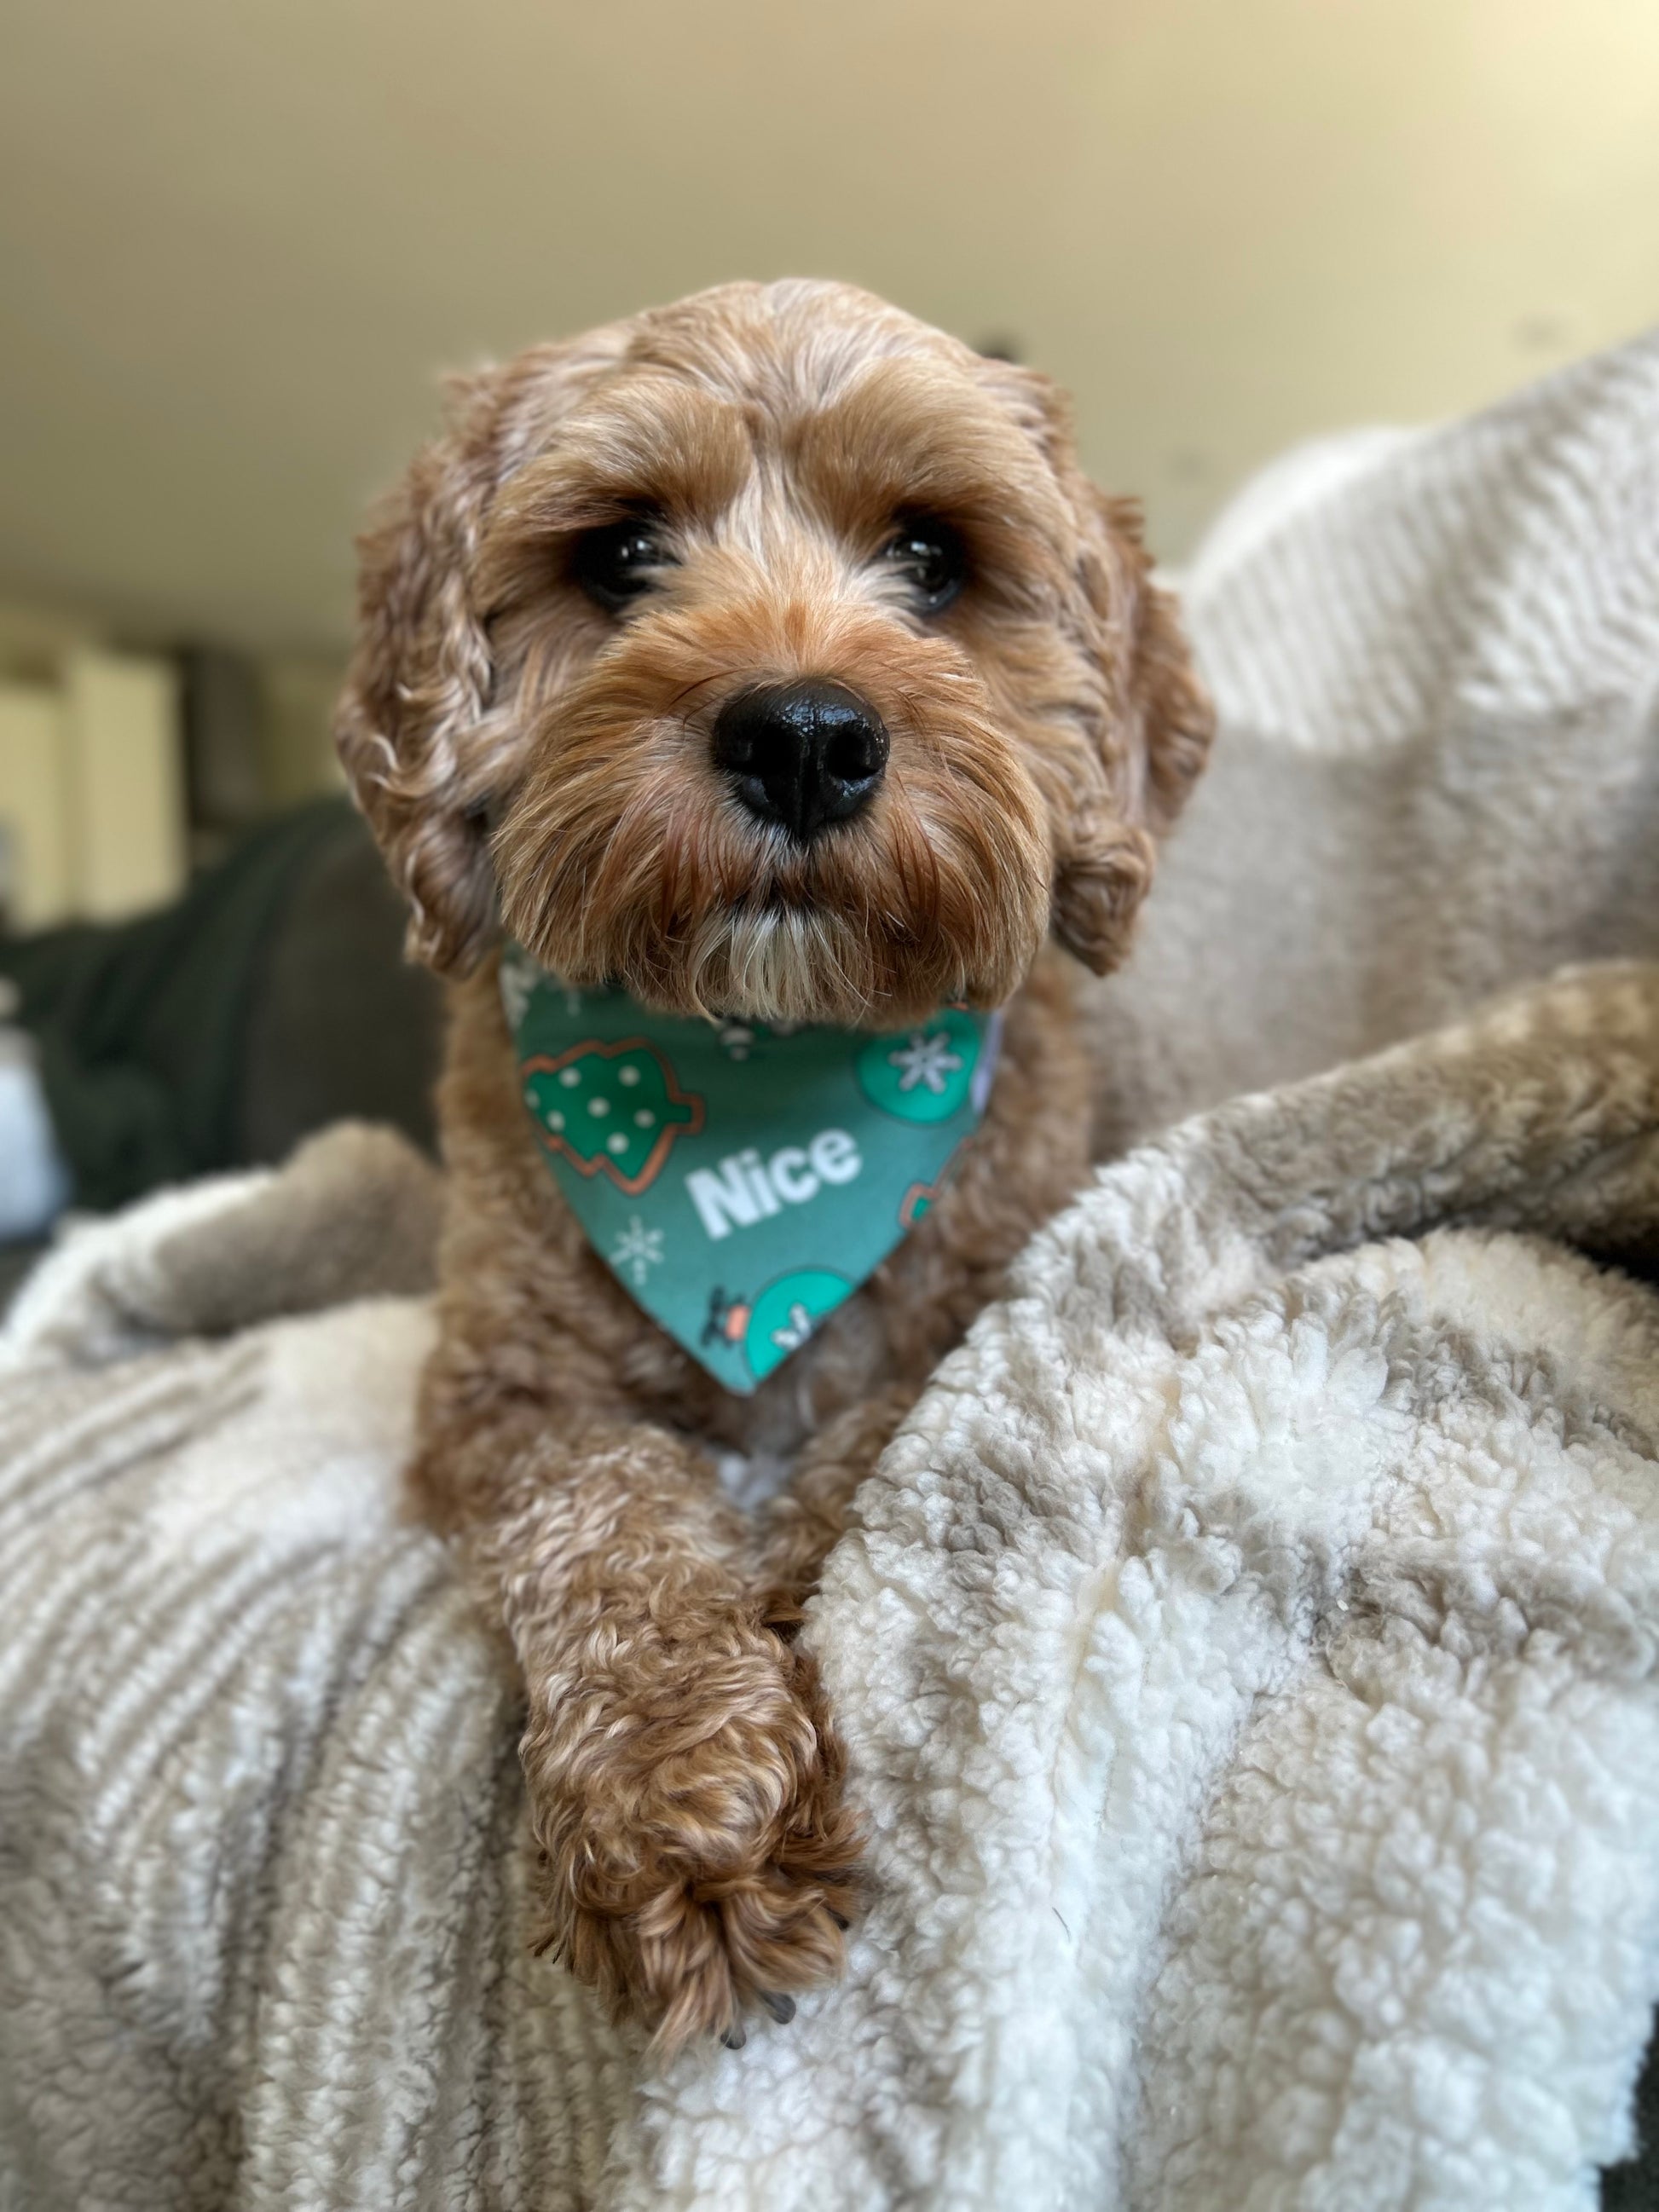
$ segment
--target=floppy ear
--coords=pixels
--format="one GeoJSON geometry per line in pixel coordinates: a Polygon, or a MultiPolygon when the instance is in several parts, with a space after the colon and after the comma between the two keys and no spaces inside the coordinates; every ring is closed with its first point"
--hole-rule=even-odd
{"type": "Polygon", "coordinates": [[[1085,477],[1076,462],[1069,401],[1050,379],[1022,367],[989,358],[979,362],[979,373],[1040,449],[1073,513],[1076,528],[1074,565],[1061,590],[1061,621],[1094,671],[1088,761],[1060,812],[1052,924],[1059,941],[1098,975],[1121,963],[1154,870],[1157,842],[1171,825],[1208,755],[1213,720],[1210,702],[1194,671],[1175,602],[1152,583],[1138,505],[1108,498],[1085,477]]]}
{"type": "Polygon", "coordinates": [[[353,793],[410,908],[407,951],[441,972],[465,975],[495,935],[495,891],[488,846],[489,807],[513,768],[516,729],[496,690],[487,605],[480,599],[479,556],[497,496],[515,470],[538,450],[569,410],[626,352],[631,325],[616,323],[575,339],[532,347],[503,367],[449,380],[447,434],[424,449],[360,538],[358,639],[335,720],[336,743],[353,793]]]}
{"type": "Polygon", "coordinates": [[[1212,704],[1196,677],[1174,600],[1152,583],[1136,503],[1109,500],[1071,467],[1060,471],[1082,524],[1078,574],[1087,648],[1101,678],[1099,724],[1095,737],[1104,788],[1079,805],[1064,829],[1057,858],[1053,927],[1060,941],[1097,975],[1113,969],[1126,955],[1135,919],[1154,872],[1156,843],[1172,824],[1207,758],[1214,726],[1212,704]]]}
{"type": "Polygon", "coordinates": [[[492,673],[489,642],[471,591],[474,555],[495,473],[495,379],[488,374],[453,387],[449,434],[424,449],[359,539],[359,635],[335,722],[336,743],[354,794],[411,910],[406,950],[441,972],[465,973],[483,952],[494,927],[494,890],[483,816],[488,765],[471,742],[489,705],[492,673]]]}

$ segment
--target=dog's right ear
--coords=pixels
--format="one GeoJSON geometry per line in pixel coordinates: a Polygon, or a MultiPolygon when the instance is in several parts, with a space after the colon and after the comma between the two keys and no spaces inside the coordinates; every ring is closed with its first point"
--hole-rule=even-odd
{"type": "Polygon", "coordinates": [[[494,884],[485,843],[484,809],[492,766],[481,728],[489,702],[492,673],[489,639],[473,596],[474,561],[483,519],[498,478],[499,376],[489,372],[452,386],[449,432],[423,450],[359,539],[359,635],[335,723],[336,743],[352,791],[410,908],[407,951],[441,972],[465,974],[485,951],[494,930],[494,884]]]}
{"type": "Polygon", "coordinates": [[[512,774],[515,733],[505,703],[497,700],[487,606],[479,599],[479,553],[496,499],[516,469],[544,447],[562,420],[626,355],[634,326],[617,322],[574,340],[532,347],[503,367],[449,380],[447,434],[424,449],[359,539],[358,638],[335,720],[335,739],[352,792],[410,909],[406,951],[442,973],[463,975],[477,964],[496,933],[495,889],[488,847],[490,810],[512,774]]]}

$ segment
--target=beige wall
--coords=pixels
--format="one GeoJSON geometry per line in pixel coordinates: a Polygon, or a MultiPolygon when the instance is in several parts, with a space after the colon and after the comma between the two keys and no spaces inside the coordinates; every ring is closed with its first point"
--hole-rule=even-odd
{"type": "Polygon", "coordinates": [[[65,667],[64,690],[70,832],[69,840],[77,911],[90,920],[119,920],[167,902],[183,887],[186,871],[185,814],[178,680],[165,659],[82,648],[71,654],[65,667]]]}
{"type": "Polygon", "coordinates": [[[331,718],[345,672],[343,657],[279,655],[265,656],[258,665],[264,708],[264,774],[267,790],[274,805],[285,805],[331,790],[344,788],[344,780],[333,744],[331,718]]]}
{"type": "Polygon", "coordinates": [[[8,923],[24,929],[46,928],[70,916],[75,909],[66,703],[61,689],[45,682],[0,681],[0,839],[3,839],[3,915],[8,923]]]}
{"type": "Polygon", "coordinates": [[[83,623],[27,608],[0,608],[0,838],[3,838],[5,916],[18,927],[40,928],[74,918],[120,919],[167,902],[182,888],[186,874],[187,843],[179,692],[174,667],[164,655],[115,653],[99,642],[83,623]]]}
{"type": "MultiPolygon", "coordinates": [[[[114,649],[110,628],[90,612],[0,599],[0,823],[4,896],[15,923],[39,928],[76,915],[134,911],[170,894],[182,880],[189,842],[185,831],[179,684],[166,654],[114,649]]],[[[344,676],[343,654],[273,652],[252,656],[260,711],[258,778],[265,804],[273,810],[344,787],[331,737],[332,714],[344,676]]]]}
{"type": "Polygon", "coordinates": [[[758,0],[9,0],[0,111],[0,585],[119,622],[127,635],[185,631],[304,660],[337,653],[349,625],[350,536],[362,504],[431,420],[434,371],[726,276],[802,270],[854,276],[975,339],[1007,333],[1076,389],[1086,457],[1103,479],[1146,494],[1157,543],[1177,554],[1239,477],[1293,438],[1352,421],[1422,419],[1464,409],[1659,316],[1659,0],[843,0],[823,8],[758,0]]]}

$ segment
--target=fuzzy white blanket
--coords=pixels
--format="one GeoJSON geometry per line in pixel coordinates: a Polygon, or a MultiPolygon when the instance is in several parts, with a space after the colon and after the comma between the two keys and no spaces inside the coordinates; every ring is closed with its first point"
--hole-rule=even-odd
{"type": "Polygon", "coordinates": [[[1093,989],[1101,1155],[1242,1090],[1291,1080],[1461,1015],[1492,994],[1569,962],[1659,953],[1659,329],[1626,346],[1574,366],[1480,415],[1431,431],[1358,433],[1292,453],[1245,490],[1199,552],[1183,592],[1193,636],[1218,708],[1221,739],[1166,855],[1127,969],[1093,989]]]}
{"type": "MultiPolygon", "coordinates": [[[[1569,2208],[1595,2203],[1595,2168],[1629,2148],[1628,2103],[1659,1978],[1659,1297],[1585,1253],[1650,1268],[1659,1257],[1659,969],[1633,963],[1534,988],[1468,1024],[1188,1122],[1119,1162],[1031,1248],[1015,1291],[949,1363],[861,1498],[812,1619],[872,1832],[872,1893],[846,1981],[736,2052],[692,2053],[659,2073],[520,1939],[526,1863],[511,1683],[431,1538],[400,1520],[396,1475],[425,1344],[430,1178],[388,1138],[336,1132],[285,1170],[173,1194],[83,1233],[39,1272],[0,1343],[0,2204],[9,2212],[425,2206],[566,2212],[957,2212],[957,2208],[1569,2208]]],[[[1522,540],[1551,558],[1573,499],[1607,526],[1607,471],[1537,459],[1502,529],[1465,527],[1470,453],[1511,453],[1481,422],[1440,434],[1447,550],[1436,588],[1498,617],[1522,540]]],[[[1364,489],[1336,605],[1432,596],[1397,548],[1367,581],[1362,546],[1389,469],[1424,459],[1420,439],[1304,485],[1226,556],[1271,613],[1304,619],[1284,547],[1364,489]]],[[[1224,969],[1265,1008],[1283,996],[1249,930],[1212,940],[1188,1027],[1172,983],[1162,1057],[1118,1067],[1105,1118],[1141,1126],[1225,1076],[1202,1031],[1224,969]]],[[[1534,704],[1595,767],[1652,825],[1656,653],[1579,657],[1577,705],[1534,704]]],[[[1468,789],[1469,834],[1524,804],[1543,741],[1511,756],[1467,700],[1413,754],[1414,792],[1468,789]]],[[[1535,900],[1644,949],[1649,860],[1623,847],[1626,877],[1569,836],[1535,900]]],[[[1458,1002],[1494,979],[1462,956],[1521,896],[1509,872],[1459,878],[1421,995],[1458,1002]]],[[[1571,635],[1659,623],[1659,500],[1589,565],[1613,580],[1571,635]]],[[[1659,348],[1600,363],[1571,419],[1648,404],[1645,466],[1659,451],[1659,348]]],[[[1322,784],[1279,763],[1318,869],[1280,857],[1279,896],[1341,898],[1322,784]]],[[[1376,915],[1334,957],[1385,1033],[1413,1024],[1404,984],[1377,1014],[1376,915]]],[[[1194,611],[1229,728],[1249,685],[1199,569],[1194,611]]],[[[1332,667],[1370,660],[1386,690],[1389,624],[1333,621],[1332,667]]],[[[1265,697],[1283,680],[1270,626],[1255,672],[1265,697]]],[[[1284,1053],[1311,1054],[1314,1018],[1298,1006],[1284,1053]]]]}
{"type": "Polygon", "coordinates": [[[873,1831],[873,1895],[844,1985],[803,2004],[794,2025],[653,2074],[562,1977],[522,1950],[525,1841],[510,1691],[435,1542],[399,1522],[397,1473],[430,1322],[420,1299],[368,1297],[209,1335],[251,1279],[270,1304],[325,1296],[305,1256],[326,1243],[385,1268],[394,1222],[416,1267],[425,1172],[388,1137],[338,1132],[287,1170],[167,1197],[79,1238],[39,1276],[11,1327],[0,1405],[5,1633],[0,1692],[0,2167],[16,2207],[590,2207],[873,2212],[883,2207],[1577,2207],[1628,2140],[1626,2105],[1659,1975],[1659,1297],[1555,1242],[1659,1257],[1659,967],[1590,969],[1442,1036],[1201,1118],[1121,1162],[1032,1247],[1015,1291],[944,1367],[833,1558],[813,1624],[873,1831]]]}

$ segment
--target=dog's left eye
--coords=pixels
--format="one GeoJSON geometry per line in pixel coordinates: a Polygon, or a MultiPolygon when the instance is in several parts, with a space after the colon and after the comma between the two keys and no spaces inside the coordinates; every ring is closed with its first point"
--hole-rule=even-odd
{"type": "Polygon", "coordinates": [[[939,611],[957,595],[966,580],[968,566],[965,547],[959,534],[949,524],[931,519],[905,520],[883,550],[882,559],[902,575],[928,613],[939,611]]]}
{"type": "Polygon", "coordinates": [[[636,517],[586,532],[576,542],[573,559],[574,577],[587,595],[605,609],[615,611],[650,588],[654,574],[671,559],[651,524],[636,517]]]}

